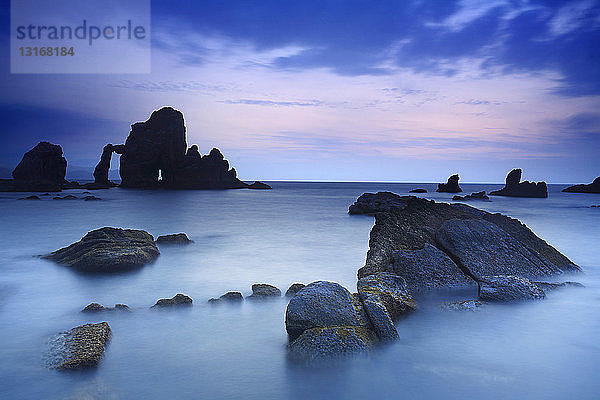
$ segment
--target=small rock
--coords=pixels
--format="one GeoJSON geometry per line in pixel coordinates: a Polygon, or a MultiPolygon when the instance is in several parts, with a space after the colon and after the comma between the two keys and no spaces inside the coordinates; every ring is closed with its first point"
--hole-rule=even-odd
{"type": "Polygon", "coordinates": [[[441,309],[447,311],[478,311],[484,307],[485,303],[481,301],[477,300],[464,300],[462,301],[457,301],[445,303],[441,305],[441,309]]]}
{"type": "Polygon", "coordinates": [[[81,193],[83,194],[90,194],[92,193],[88,191],[84,191],[84,192],[81,193]]]}
{"type": "Polygon", "coordinates": [[[208,303],[213,304],[217,304],[222,302],[223,301],[219,298],[210,298],[208,301],[208,303]]]}
{"type": "Polygon", "coordinates": [[[439,183],[438,185],[437,192],[455,193],[463,192],[459,185],[459,175],[457,174],[453,174],[455,175],[450,176],[447,181],[446,183],[439,183]]]}
{"type": "Polygon", "coordinates": [[[545,298],[545,293],[540,287],[528,279],[509,275],[500,275],[496,276],[489,276],[483,277],[479,283],[479,300],[501,302],[536,299],[541,299],[545,298]]]}
{"type": "Polygon", "coordinates": [[[409,193],[427,193],[427,190],[422,188],[416,188],[414,189],[409,191],[409,193]]]}
{"type": "Polygon", "coordinates": [[[83,198],[84,201],[92,201],[103,200],[100,198],[92,195],[88,195],[83,198]]]}
{"type": "Polygon", "coordinates": [[[64,370],[82,369],[96,366],[99,362],[104,352],[107,343],[111,335],[111,330],[107,321],[95,324],[88,324],[76,327],[55,337],[50,344],[51,347],[47,356],[49,367],[64,370]]]}
{"type": "Polygon", "coordinates": [[[292,297],[305,287],[307,285],[305,285],[301,283],[294,283],[288,288],[285,294],[286,297],[292,297]]]}
{"type": "Polygon", "coordinates": [[[42,200],[36,195],[31,195],[23,198],[19,198],[19,200],[42,200]]]}
{"type": "Polygon", "coordinates": [[[469,195],[461,196],[457,195],[453,196],[452,200],[457,201],[464,201],[475,200],[490,201],[489,197],[487,196],[485,191],[480,191],[482,192],[476,192],[469,195]]]}
{"type": "Polygon", "coordinates": [[[170,244],[181,245],[193,243],[193,241],[189,239],[185,233],[179,233],[175,234],[172,234],[159,236],[156,240],[157,243],[162,244],[170,244]]]}
{"type": "Polygon", "coordinates": [[[79,199],[75,196],[73,195],[67,195],[63,197],[58,196],[53,198],[53,200],[74,200],[79,199]]]}
{"type": "Polygon", "coordinates": [[[243,295],[239,292],[234,291],[230,291],[220,296],[220,299],[223,300],[235,302],[238,302],[243,300],[243,295]]]}
{"type": "Polygon", "coordinates": [[[591,208],[600,208],[600,205],[591,205],[591,208]]]}
{"type": "Polygon", "coordinates": [[[86,313],[92,313],[112,311],[126,311],[130,312],[131,310],[127,305],[123,304],[117,304],[116,303],[114,307],[107,307],[100,305],[102,304],[95,303],[91,303],[85,307],[81,312],[86,313]]]}
{"type": "Polygon", "coordinates": [[[261,299],[271,297],[277,297],[281,296],[281,291],[273,285],[267,284],[252,284],[252,294],[247,298],[257,299],[261,299]]]}
{"type": "Polygon", "coordinates": [[[178,294],[173,297],[169,299],[159,299],[156,303],[152,308],[158,307],[159,308],[181,306],[192,306],[192,299],[184,294],[178,294]]]}

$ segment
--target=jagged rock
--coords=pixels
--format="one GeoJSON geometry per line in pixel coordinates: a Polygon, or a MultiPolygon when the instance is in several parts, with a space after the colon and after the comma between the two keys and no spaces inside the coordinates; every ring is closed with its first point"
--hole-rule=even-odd
{"type": "Polygon", "coordinates": [[[131,310],[127,305],[123,304],[117,304],[116,303],[114,307],[105,307],[98,303],[91,303],[85,307],[81,312],[86,313],[94,313],[110,311],[131,311],[131,310]]]}
{"type": "Polygon", "coordinates": [[[89,232],[79,241],[65,248],[60,249],[42,257],[85,272],[116,272],[141,266],[155,260],[160,253],[151,234],[141,230],[136,230],[105,227],[89,232]]]}
{"type": "Polygon", "coordinates": [[[375,224],[371,231],[366,263],[359,271],[359,278],[379,272],[391,272],[403,277],[406,281],[411,292],[468,284],[482,276],[509,274],[530,278],[537,276],[554,275],[566,272],[579,272],[580,268],[537,236],[517,220],[498,214],[492,214],[460,203],[454,204],[439,203],[419,198],[410,198],[405,208],[392,208],[389,212],[375,214],[375,224]]]}
{"type": "Polygon", "coordinates": [[[461,196],[457,195],[453,196],[452,200],[457,201],[464,201],[477,200],[488,201],[490,200],[485,191],[480,191],[482,192],[476,192],[469,195],[463,196],[461,196]]]}
{"type": "Polygon", "coordinates": [[[569,281],[558,283],[554,283],[537,281],[533,281],[531,282],[535,284],[539,287],[545,292],[551,290],[559,289],[569,287],[584,287],[584,285],[580,283],[576,282],[569,281]]]}
{"type": "Polygon", "coordinates": [[[506,275],[499,275],[497,276],[488,276],[482,277],[479,283],[479,299],[486,301],[502,302],[524,300],[542,299],[545,298],[545,293],[540,287],[528,279],[516,276],[506,275]]]}
{"type": "Polygon", "coordinates": [[[365,193],[358,198],[355,203],[350,206],[348,213],[351,214],[362,214],[373,215],[380,212],[388,212],[393,207],[398,207],[403,208],[406,204],[407,200],[412,196],[402,196],[389,192],[379,192],[375,194],[371,193],[365,193]]]}
{"type": "Polygon", "coordinates": [[[234,302],[238,302],[243,300],[243,295],[239,292],[234,291],[230,291],[220,296],[220,299],[223,300],[234,302]]]}
{"type": "Polygon", "coordinates": [[[159,299],[156,303],[152,308],[159,308],[180,307],[184,307],[191,306],[193,301],[190,297],[183,294],[176,294],[175,296],[169,299],[165,298],[163,299],[159,299]]]}
{"type": "Polygon", "coordinates": [[[369,324],[359,304],[348,290],[335,282],[317,281],[308,285],[291,298],[286,310],[285,325],[290,341],[296,340],[307,329],[337,326],[358,326],[367,328],[369,324]]]}
{"type": "Polygon", "coordinates": [[[422,188],[417,188],[410,190],[409,193],[427,193],[427,190],[422,188]]]}
{"type": "Polygon", "coordinates": [[[592,183],[588,184],[582,184],[574,185],[564,189],[563,192],[580,193],[600,193],[600,177],[597,177],[592,183]]]}
{"type": "Polygon", "coordinates": [[[273,297],[281,297],[281,290],[272,285],[268,284],[252,284],[252,294],[247,298],[252,299],[263,299],[273,297]]]}
{"type": "Polygon", "coordinates": [[[100,198],[92,195],[88,195],[83,198],[84,201],[94,201],[103,200],[100,198]]]}
{"type": "Polygon", "coordinates": [[[316,366],[325,365],[338,362],[349,358],[367,355],[370,349],[378,342],[377,338],[373,332],[363,327],[351,326],[336,326],[332,327],[317,327],[305,330],[300,336],[289,345],[289,356],[292,361],[303,363],[310,366],[316,366]]]}
{"type": "Polygon", "coordinates": [[[182,113],[170,107],[165,107],[153,112],[148,121],[132,124],[131,131],[123,147],[120,162],[121,187],[133,188],[154,188],[160,186],[172,189],[224,189],[245,188],[268,189],[268,185],[259,182],[249,185],[239,180],[235,169],[231,168],[219,150],[215,148],[207,155],[201,156],[196,145],[187,149],[186,136],[186,130],[182,113]],[[159,173],[162,178],[159,182],[159,173]]]}
{"type": "Polygon", "coordinates": [[[472,312],[481,310],[485,307],[485,303],[481,301],[477,300],[464,300],[462,301],[457,301],[445,303],[441,305],[441,309],[445,311],[470,311],[472,312]]]}
{"type": "Polygon", "coordinates": [[[67,195],[63,197],[58,196],[53,198],[53,200],[77,200],[78,198],[76,196],[72,195],[67,195]]]}
{"type": "Polygon", "coordinates": [[[546,183],[542,181],[537,183],[528,181],[520,182],[522,173],[522,169],[514,169],[506,176],[506,183],[504,188],[499,190],[488,193],[491,195],[517,197],[547,198],[548,196],[546,183]]]}
{"type": "Polygon", "coordinates": [[[71,370],[88,368],[96,366],[99,362],[105,350],[106,345],[111,336],[111,329],[107,322],[92,324],[88,324],[76,327],[55,337],[50,343],[50,348],[47,357],[49,367],[61,370],[71,370]]]}
{"type": "Polygon", "coordinates": [[[286,297],[292,297],[305,287],[307,285],[305,285],[301,283],[294,283],[288,288],[285,294],[286,297]]]}
{"type": "Polygon", "coordinates": [[[436,192],[457,193],[462,192],[462,190],[459,185],[459,176],[458,174],[454,174],[449,177],[446,183],[439,183],[436,192]]]}
{"type": "Polygon", "coordinates": [[[392,251],[392,258],[388,270],[393,273],[403,277],[406,281],[409,289],[412,293],[418,293],[422,291],[443,288],[459,288],[463,287],[474,286],[475,282],[467,275],[463,273],[447,254],[430,243],[425,243],[423,248],[412,250],[396,250],[392,251]]]}
{"type": "Polygon", "coordinates": [[[185,233],[179,233],[175,234],[172,234],[159,236],[156,240],[157,243],[162,244],[170,244],[183,245],[193,243],[193,241],[189,239],[185,233]]]}
{"type": "Polygon", "coordinates": [[[104,148],[99,162],[96,166],[93,173],[94,179],[93,188],[109,188],[117,185],[109,180],[108,176],[112,154],[114,152],[118,154],[122,154],[124,150],[124,145],[117,145],[107,144],[104,148]]]}

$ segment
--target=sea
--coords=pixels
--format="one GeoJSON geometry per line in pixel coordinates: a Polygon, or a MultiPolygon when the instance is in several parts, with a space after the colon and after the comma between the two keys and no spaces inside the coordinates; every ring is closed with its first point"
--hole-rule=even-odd
{"type": "MultiPolygon", "coordinates": [[[[348,207],[364,192],[389,191],[404,195],[418,186],[429,191],[418,196],[450,203],[452,194],[436,193],[434,183],[269,182],[274,190],[185,191],[114,189],[93,191],[102,201],[64,200],[17,200],[30,193],[0,193],[0,399],[402,399],[600,399],[600,207],[599,194],[561,193],[565,185],[549,185],[549,199],[493,197],[491,202],[470,202],[473,206],[515,217],[581,267],[584,273],[552,279],[578,281],[586,287],[549,291],[546,300],[512,304],[491,305],[477,312],[447,312],[440,307],[443,302],[476,298],[475,290],[433,292],[418,297],[419,310],[396,323],[401,340],[375,349],[368,357],[347,360],[338,364],[316,368],[292,363],[287,356],[287,338],[284,321],[288,298],[215,305],[206,302],[228,291],[240,291],[247,297],[253,283],[270,283],[284,291],[294,282],[335,281],[355,292],[358,269],[364,265],[373,216],[347,215],[348,207]],[[89,231],[106,226],[141,229],[155,235],[185,232],[195,243],[181,247],[160,247],[161,255],[154,263],[126,273],[90,276],[38,257],[79,240],[89,231]],[[98,368],[69,372],[47,368],[48,342],[59,333],[84,323],[109,322],[113,335],[98,368]],[[158,299],[182,293],[194,298],[192,308],[164,310],[149,309],[158,299]],[[80,310],[93,301],[109,306],[122,302],[132,308],[132,313],[83,314],[80,310]]],[[[461,184],[465,193],[498,189],[502,184],[461,184]]],[[[83,197],[83,190],[70,190],[62,193],[83,197]]]]}

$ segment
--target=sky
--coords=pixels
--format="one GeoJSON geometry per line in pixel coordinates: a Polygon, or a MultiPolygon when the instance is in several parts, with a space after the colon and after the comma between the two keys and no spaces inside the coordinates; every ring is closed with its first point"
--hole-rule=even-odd
{"type": "Polygon", "coordinates": [[[600,1],[464,1],[289,1],[273,0],[251,1],[161,1],[155,0],[151,9],[151,72],[147,74],[10,74],[10,9],[8,1],[2,1],[0,49],[4,55],[0,70],[1,166],[13,168],[25,152],[44,139],[62,146],[70,166],[94,167],[105,143],[124,143],[132,123],[146,120],[153,110],[169,105],[184,112],[188,145],[197,144],[202,154],[219,147],[242,179],[360,181],[440,182],[457,172],[463,182],[503,182],[509,169],[522,167],[524,179],[554,183],[585,183],[600,175],[600,1]]]}

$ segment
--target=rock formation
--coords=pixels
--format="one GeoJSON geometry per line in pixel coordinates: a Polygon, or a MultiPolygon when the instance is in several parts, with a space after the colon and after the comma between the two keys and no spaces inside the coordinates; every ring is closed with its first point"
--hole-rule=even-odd
{"type": "Polygon", "coordinates": [[[417,188],[410,190],[409,193],[427,193],[427,190],[422,188],[417,188]]]}
{"type": "Polygon", "coordinates": [[[547,186],[545,182],[530,182],[528,181],[520,182],[522,173],[522,169],[514,169],[506,176],[506,183],[504,188],[488,193],[491,195],[514,197],[521,197],[544,198],[548,198],[547,186]]]}
{"type": "Polygon", "coordinates": [[[579,272],[580,268],[536,235],[519,221],[499,214],[493,214],[462,204],[447,204],[416,198],[410,198],[405,208],[392,208],[389,212],[376,214],[374,226],[371,231],[366,263],[359,271],[359,278],[382,272],[390,272],[404,278],[412,294],[436,288],[452,288],[476,285],[484,276],[511,275],[529,279],[541,276],[558,275],[568,272],[579,272]]]}
{"type": "Polygon", "coordinates": [[[123,304],[117,304],[113,307],[106,307],[98,303],[90,303],[80,312],[87,313],[97,313],[104,312],[123,311],[130,312],[131,310],[127,305],[123,304]]]}
{"type": "Polygon", "coordinates": [[[192,305],[193,300],[188,296],[180,293],[171,298],[166,298],[157,300],[156,304],[150,308],[160,308],[183,307],[187,307],[192,305]]]}
{"type": "Polygon", "coordinates": [[[176,234],[162,235],[157,237],[156,242],[160,244],[165,244],[184,245],[188,244],[193,243],[193,241],[189,239],[185,233],[180,233],[176,234]]]}
{"type": "Polygon", "coordinates": [[[295,295],[306,286],[307,285],[305,285],[301,283],[293,283],[287,290],[285,294],[286,297],[292,297],[295,295]]]}
{"type": "Polygon", "coordinates": [[[459,181],[459,175],[457,174],[453,174],[455,175],[452,175],[448,178],[447,183],[439,183],[436,192],[456,193],[463,192],[458,183],[459,181]]]}
{"type": "Polygon", "coordinates": [[[273,297],[280,297],[281,293],[280,289],[272,285],[268,284],[252,284],[252,294],[246,298],[251,299],[263,299],[273,297]]]}
{"type": "Polygon", "coordinates": [[[72,370],[88,368],[96,366],[99,362],[104,352],[107,343],[111,336],[111,329],[107,322],[83,325],[72,329],[57,336],[49,343],[51,347],[47,356],[49,367],[61,370],[72,370]]]}
{"type": "Polygon", "coordinates": [[[597,177],[592,183],[588,184],[579,184],[577,185],[571,186],[563,190],[563,192],[580,193],[600,193],[600,177],[597,177]]]}
{"type": "Polygon", "coordinates": [[[488,201],[490,200],[485,191],[480,191],[482,192],[476,192],[469,195],[461,196],[457,195],[453,196],[452,200],[457,201],[466,201],[477,200],[488,201]]]}
{"type": "Polygon", "coordinates": [[[349,208],[348,213],[351,214],[362,214],[373,215],[380,212],[388,212],[393,207],[404,207],[409,196],[400,196],[394,193],[388,192],[377,192],[376,194],[370,193],[365,193],[358,198],[349,208]]]}
{"type": "Polygon", "coordinates": [[[36,191],[45,192],[49,191],[56,192],[61,191],[64,186],[70,184],[65,180],[67,161],[63,156],[63,152],[61,146],[52,144],[48,142],[40,142],[34,148],[27,152],[12,173],[13,179],[11,180],[4,179],[0,181],[0,191],[36,191]]]}
{"type": "Polygon", "coordinates": [[[98,189],[103,188],[108,188],[116,186],[116,184],[110,181],[108,177],[109,172],[112,153],[122,154],[124,150],[124,145],[117,145],[107,144],[103,149],[100,161],[96,166],[93,173],[94,179],[94,183],[91,185],[86,185],[86,187],[98,189]]]}
{"type": "Polygon", "coordinates": [[[154,261],[160,253],[151,234],[141,230],[137,230],[106,227],[89,232],[80,241],[42,257],[85,272],[97,272],[108,273],[121,271],[141,266],[154,261]]]}

